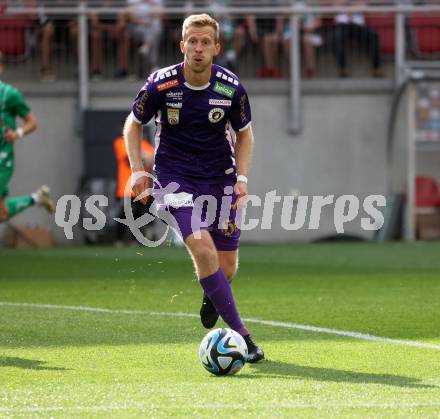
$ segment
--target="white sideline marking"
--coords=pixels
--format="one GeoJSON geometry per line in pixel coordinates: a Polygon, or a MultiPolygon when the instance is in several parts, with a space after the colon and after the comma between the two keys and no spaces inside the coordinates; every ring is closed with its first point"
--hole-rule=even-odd
{"type": "MultiPolygon", "coordinates": [[[[252,318],[243,318],[245,322],[265,325],[290,329],[296,329],[319,333],[338,335],[363,340],[388,343],[423,348],[432,349],[440,351],[440,345],[424,342],[403,340],[355,332],[313,326],[293,323],[264,320],[252,318]]],[[[109,309],[105,308],[81,306],[56,305],[48,304],[20,303],[10,302],[0,302],[0,306],[9,306],[54,309],[106,313],[118,314],[139,315],[162,316],[197,318],[200,316],[191,313],[175,312],[150,312],[139,310],[109,309]]]]}
{"type": "MultiPolygon", "coordinates": [[[[119,410],[145,410],[149,411],[154,410],[174,410],[191,408],[192,409],[212,410],[214,409],[231,410],[244,409],[242,404],[221,403],[215,404],[201,404],[181,405],[175,406],[135,403],[130,404],[121,404],[89,406],[73,406],[69,407],[59,406],[16,408],[0,408],[0,413],[27,413],[50,412],[93,412],[119,410]]],[[[311,409],[360,409],[402,409],[425,408],[436,407],[440,406],[439,402],[425,403],[349,403],[324,403],[320,404],[300,403],[265,403],[252,405],[255,408],[262,409],[267,408],[302,409],[306,408],[311,409]]]]}

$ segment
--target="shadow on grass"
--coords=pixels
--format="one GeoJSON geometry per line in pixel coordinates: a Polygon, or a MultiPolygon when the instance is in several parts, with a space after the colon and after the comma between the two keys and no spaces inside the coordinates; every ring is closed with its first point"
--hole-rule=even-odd
{"type": "Polygon", "coordinates": [[[45,362],[43,361],[27,359],[14,357],[0,357],[0,367],[13,367],[25,369],[40,370],[63,371],[67,370],[65,368],[53,367],[44,366],[45,362]]]}
{"type": "Polygon", "coordinates": [[[236,376],[238,378],[267,378],[304,379],[325,382],[342,383],[365,384],[378,384],[406,388],[438,388],[438,386],[421,384],[419,379],[411,377],[387,374],[377,374],[335,369],[306,366],[290,363],[267,360],[256,364],[247,364],[246,369],[251,369],[252,373],[243,373],[236,376]]]}

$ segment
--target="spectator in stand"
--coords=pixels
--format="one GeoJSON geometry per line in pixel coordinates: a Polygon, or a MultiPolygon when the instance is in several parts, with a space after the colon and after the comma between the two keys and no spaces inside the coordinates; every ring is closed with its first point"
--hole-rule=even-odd
{"type": "MultiPolygon", "coordinates": [[[[302,15],[300,19],[301,27],[300,26],[301,34],[301,39],[306,69],[306,78],[314,78],[316,74],[316,48],[322,46],[323,40],[320,33],[321,25],[321,16],[307,13],[302,15]]],[[[291,58],[291,53],[290,55],[291,33],[290,23],[288,20],[284,28],[283,41],[284,47],[290,62],[291,58]]]]}
{"type": "Polygon", "coordinates": [[[335,15],[335,50],[337,63],[340,77],[348,77],[349,75],[347,68],[347,51],[346,53],[347,44],[351,39],[360,40],[360,48],[366,48],[371,56],[372,64],[372,77],[381,77],[381,63],[379,38],[377,33],[367,26],[365,18],[363,14],[356,10],[358,6],[363,6],[366,4],[361,1],[338,0],[338,5],[342,5],[347,6],[347,12],[335,15]]]}
{"type": "Polygon", "coordinates": [[[208,8],[209,12],[218,22],[220,26],[220,35],[221,53],[216,58],[216,62],[232,71],[235,71],[236,61],[236,55],[233,44],[234,36],[234,27],[233,20],[229,14],[223,9],[229,5],[230,0],[210,0],[208,8]]]}
{"type": "MultiPolygon", "coordinates": [[[[40,34],[41,40],[40,39],[41,53],[40,73],[42,81],[54,81],[56,77],[52,67],[52,60],[54,37],[55,29],[53,21],[44,13],[44,7],[42,4],[40,10],[38,17],[40,30],[40,34]]],[[[41,1],[37,3],[42,3],[41,1]]]]}
{"type": "Polygon", "coordinates": [[[141,56],[149,65],[150,72],[157,69],[160,42],[162,27],[162,17],[160,9],[162,6],[162,0],[127,0],[129,11],[126,17],[129,32],[132,38],[141,44],[138,51],[141,56]]]}
{"type": "Polygon", "coordinates": [[[249,14],[243,18],[234,19],[223,9],[231,4],[231,0],[211,0],[209,3],[209,10],[211,14],[220,23],[220,41],[222,48],[222,54],[216,59],[220,65],[224,66],[232,71],[236,71],[237,59],[240,55],[246,43],[246,38],[248,34],[251,41],[255,46],[258,44],[258,35],[255,16],[249,14]]]}
{"type": "MultiPolygon", "coordinates": [[[[51,68],[51,60],[54,30],[53,22],[44,14],[44,3],[40,0],[26,0],[13,6],[22,6],[22,11],[27,13],[22,13],[15,15],[3,15],[9,5],[5,2],[1,2],[0,11],[1,19],[0,26],[3,30],[0,34],[0,38],[2,38],[2,44],[6,43],[11,50],[16,50],[11,54],[15,58],[22,54],[27,55],[27,51],[30,51],[30,43],[27,34],[31,31],[37,30],[37,34],[40,38],[40,71],[42,79],[54,80],[55,78],[51,68]],[[17,45],[20,41],[18,35],[20,32],[24,34],[21,38],[23,40],[21,46],[17,45]],[[29,9],[39,7],[39,12],[29,11],[29,9]]],[[[8,54],[7,47],[4,52],[8,54]]]]}
{"type": "MultiPolygon", "coordinates": [[[[127,31],[125,19],[123,13],[115,17],[113,15],[105,13],[94,13],[90,15],[91,49],[91,60],[92,76],[97,77],[102,76],[102,57],[104,49],[103,46],[103,36],[106,34],[116,41],[118,54],[118,67],[113,75],[117,78],[123,78],[127,76],[128,72],[128,61],[129,39],[127,31]]],[[[114,7],[118,5],[118,0],[103,0],[100,4],[101,7],[114,7]]]]}
{"type": "MultiPolygon", "coordinates": [[[[105,34],[115,41],[117,45],[118,60],[118,66],[114,74],[114,78],[123,78],[127,76],[128,72],[128,61],[129,39],[127,31],[125,17],[123,13],[117,16],[104,12],[100,13],[91,13],[89,16],[89,26],[91,41],[91,74],[93,78],[101,78],[103,70],[103,54],[105,50],[103,43],[105,34]]],[[[78,40],[78,24],[76,20],[68,22],[70,42],[74,47],[75,51],[78,40]]],[[[103,0],[99,3],[99,7],[106,8],[117,7],[120,3],[116,0],[103,0]]]]}
{"type": "Polygon", "coordinates": [[[258,19],[257,23],[261,38],[262,38],[263,56],[263,67],[258,72],[258,77],[263,78],[279,78],[283,77],[278,65],[279,51],[279,47],[283,38],[284,18],[283,16],[278,16],[274,18],[268,18],[258,19]]]}
{"type": "Polygon", "coordinates": [[[246,44],[246,40],[248,36],[255,49],[257,48],[259,40],[256,19],[255,15],[249,14],[242,18],[236,19],[233,22],[234,29],[233,42],[233,47],[235,54],[235,59],[238,60],[246,44]]]}
{"type": "Polygon", "coordinates": [[[163,7],[166,9],[171,8],[177,8],[182,11],[177,14],[174,13],[170,14],[164,14],[162,17],[162,24],[163,28],[164,38],[167,42],[180,42],[182,34],[181,19],[181,14],[193,6],[198,7],[206,7],[207,5],[206,1],[202,1],[201,4],[197,1],[191,0],[162,0],[163,7]]]}

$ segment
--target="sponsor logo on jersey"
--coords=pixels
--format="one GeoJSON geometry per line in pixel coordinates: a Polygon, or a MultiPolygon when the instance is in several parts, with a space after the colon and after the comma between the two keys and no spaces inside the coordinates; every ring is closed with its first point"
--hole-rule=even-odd
{"type": "Polygon", "coordinates": [[[177,86],[179,83],[178,79],[173,79],[157,85],[157,90],[160,91],[166,90],[171,88],[177,86]]]}
{"type": "Polygon", "coordinates": [[[232,103],[232,101],[230,100],[210,99],[209,100],[209,104],[212,105],[222,106],[226,106],[230,107],[232,103]]]}
{"type": "Polygon", "coordinates": [[[167,92],[165,96],[167,97],[165,98],[176,100],[181,99],[183,96],[183,91],[173,91],[171,92],[167,92]]]}
{"type": "Polygon", "coordinates": [[[208,118],[210,122],[215,123],[219,122],[224,116],[225,115],[225,111],[221,108],[214,108],[212,109],[211,109],[208,115],[208,118]]]}
{"type": "Polygon", "coordinates": [[[220,94],[227,97],[232,98],[235,92],[235,89],[232,87],[216,81],[214,88],[214,92],[215,91],[220,94]]]}
{"type": "Polygon", "coordinates": [[[173,108],[178,108],[178,109],[182,108],[182,103],[180,102],[166,102],[166,106],[173,108]]]}
{"type": "Polygon", "coordinates": [[[177,125],[179,122],[179,116],[180,112],[179,109],[173,109],[167,108],[167,113],[168,123],[171,125],[177,125]]]}
{"type": "Polygon", "coordinates": [[[186,192],[180,192],[178,193],[166,194],[164,197],[164,203],[166,206],[170,206],[175,208],[186,207],[193,207],[194,205],[193,199],[193,195],[186,192]]]}

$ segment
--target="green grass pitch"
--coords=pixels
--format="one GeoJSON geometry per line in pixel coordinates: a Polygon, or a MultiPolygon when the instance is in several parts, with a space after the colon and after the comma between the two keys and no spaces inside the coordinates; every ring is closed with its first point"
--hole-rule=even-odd
{"type": "Polygon", "coordinates": [[[198,318],[178,315],[182,313],[198,314],[202,291],[194,278],[192,266],[184,250],[169,248],[62,248],[50,250],[0,250],[0,417],[320,417],[403,417],[438,418],[440,414],[440,243],[398,244],[345,244],[242,246],[240,270],[233,287],[242,317],[279,322],[283,325],[248,323],[253,335],[266,351],[267,361],[256,365],[246,365],[236,377],[214,377],[203,369],[198,360],[198,346],[205,333],[198,318]],[[334,334],[284,327],[287,322],[366,334],[405,341],[367,340],[334,334]],[[432,348],[404,345],[406,341],[430,344],[432,348]],[[22,303],[55,305],[64,307],[31,306],[22,303]],[[90,311],[86,307],[109,309],[90,311]]]}

